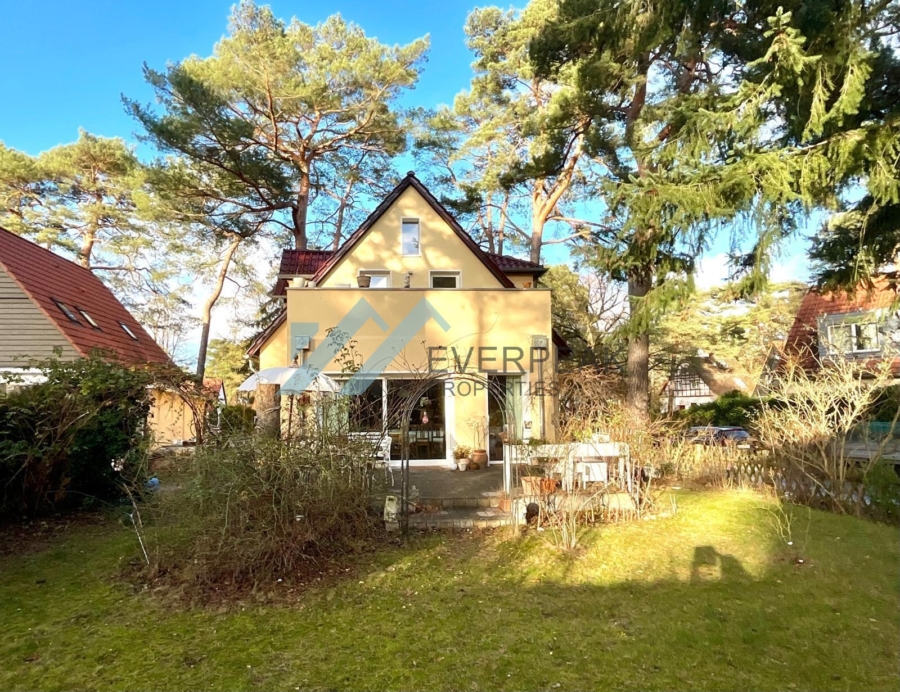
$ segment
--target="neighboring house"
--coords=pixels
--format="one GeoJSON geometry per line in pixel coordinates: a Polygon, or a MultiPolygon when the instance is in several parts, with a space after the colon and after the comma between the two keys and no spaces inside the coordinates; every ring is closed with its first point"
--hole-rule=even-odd
{"type": "Polygon", "coordinates": [[[804,369],[815,370],[830,359],[844,358],[868,364],[886,357],[891,359],[894,372],[900,375],[900,326],[897,309],[898,295],[885,276],[876,280],[872,289],[860,288],[850,293],[828,292],[812,289],[804,296],[783,350],[783,358],[795,359],[804,369]]]}
{"type": "Polygon", "coordinates": [[[520,259],[486,254],[415,176],[410,172],[337,251],[284,250],[273,295],[285,301],[285,311],[252,343],[248,354],[258,356],[260,369],[308,363],[335,378],[348,377],[338,358],[319,364],[317,352],[331,327],[346,330],[361,363],[379,375],[362,396],[382,413],[365,420],[347,420],[352,432],[382,432],[382,425],[394,440],[393,458],[398,459],[400,429],[386,414],[426,371],[463,370],[487,381],[491,390],[504,393],[489,396],[485,388],[448,372],[431,386],[410,420],[410,447],[414,465],[448,464],[457,445],[488,448],[493,463],[501,461],[501,433],[509,439],[555,438],[552,413],[556,409],[552,394],[540,386],[554,380],[558,353],[567,347],[551,330],[550,290],[535,287],[545,268],[520,259]]]}
{"type": "MultiPolygon", "coordinates": [[[[40,382],[42,378],[40,372],[29,367],[28,362],[56,357],[66,362],[88,356],[97,348],[128,365],[171,364],[169,357],[103,283],[91,271],[0,227],[0,392],[17,385],[7,383],[13,373],[26,384],[40,382]]],[[[155,391],[153,416],[150,420],[151,428],[161,441],[166,441],[167,429],[156,422],[183,420],[185,406],[177,395],[155,391]]]]}
{"type": "Polygon", "coordinates": [[[661,407],[663,412],[668,412],[686,409],[694,405],[709,403],[721,396],[736,391],[749,395],[751,389],[749,376],[735,366],[716,358],[713,354],[698,350],[697,355],[686,360],[676,366],[674,374],[663,386],[661,392],[661,407]]]}

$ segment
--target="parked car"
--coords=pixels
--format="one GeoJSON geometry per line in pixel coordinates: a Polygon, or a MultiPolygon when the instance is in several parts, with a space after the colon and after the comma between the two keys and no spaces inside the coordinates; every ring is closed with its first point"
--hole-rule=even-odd
{"type": "Polygon", "coordinates": [[[759,448],[759,444],[746,429],[736,426],[700,426],[690,428],[687,435],[687,440],[691,443],[712,446],[733,446],[739,449],[748,450],[755,450],[759,448]]]}

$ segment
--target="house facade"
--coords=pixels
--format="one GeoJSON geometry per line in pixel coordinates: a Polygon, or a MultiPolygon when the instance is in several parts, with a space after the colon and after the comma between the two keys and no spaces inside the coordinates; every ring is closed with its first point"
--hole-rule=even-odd
{"type": "MultiPolygon", "coordinates": [[[[42,373],[29,365],[29,361],[42,361],[55,357],[65,362],[88,356],[97,348],[126,365],[171,365],[171,360],[165,352],[101,281],[91,271],[0,227],[0,394],[16,387],[43,381],[42,373]]],[[[177,438],[188,439],[194,435],[186,435],[193,423],[190,410],[176,393],[155,390],[152,413],[149,422],[152,432],[161,444],[177,438]]]]}
{"type": "Polygon", "coordinates": [[[784,346],[783,357],[795,360],[805,368],[813,370],[832,359],[841,358],[859,362],[862,366],[889,358],[895,375],[900,375],[900,314],[897,309],[898,295],[886,276],[877,278],[871,288],[862,287],[850,292],[830,292],[812,288],[804,297],[784,346]]]}
{"type": "Polygon", "coordinates": [[[715,357],[714,354],[698,351],[697,355],[687,359],[676,366],[672,375],[664,384],[661,391],[661,412],[672,412],[715,401],[719,396],[737,391],[748,395],[751,389],[749,376],[735,366],[715,357]]]}
{"type": "Polygon", "coordinates": [[[414,174],[410,172],[336,252],[285,250],[273,295],[284,300],[284,313],[252,344],[249,353],[259,357],[260,369],[302,364],[342,381],[354,380],[357,389],[349,388],[355,401],[366,403],[367,414],[354,418],[352,405],[346,423],[350,432],[381,432],[392,436],[394,462],[399,459],[401,423],[394,414],[400,401],[417,393],[409,424],[411,465],[441,465],[451,463],[456,446],[487,449],[492,464],[502,462],[502,441],[555,440],[553,386],[559,352],[564,345],[554,338],[551,325],[550,291],[536,286],[544,267],[514,258],[488,255],[474,242],[414,174]]]}

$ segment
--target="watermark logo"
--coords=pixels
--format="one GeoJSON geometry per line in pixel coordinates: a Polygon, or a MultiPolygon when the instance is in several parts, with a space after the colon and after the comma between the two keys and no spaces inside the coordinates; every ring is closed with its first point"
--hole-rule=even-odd
{"type": "MultiPolygon", "coordinates": [[[[427,376],[440,376],[475,371],[483,373],[491,372],[514,375],[537,373],[541,381],[545,366],[551,356],[549,347],[523,348],[519,346],[428,346],[427,351],[427,376]]],[[[432,319],[446,333],[451,325],[424,296],[385,337],[379,345],[343,385],[341,395],[361,395],[375,381],[432,319]]],[[[296,395],[307,391],[328,364],[332,362],[370,319],[383,332],[388,332],[389,325],[364,296],[345,315],[280,389],[279,395],[296,395]]],[[[293,351],[308,347],[321,328],[319,323],[291,323],[289,336],[293,351]]]]}

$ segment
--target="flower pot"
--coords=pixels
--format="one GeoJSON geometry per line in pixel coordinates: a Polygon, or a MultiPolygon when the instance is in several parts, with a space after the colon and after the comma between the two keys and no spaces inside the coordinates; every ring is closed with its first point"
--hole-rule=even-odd
{"type": "Polygon", "coordinates": [[[358,283],[359,288],[369,288],[371,283],[371,276],[365,275],[361,275],[357,277],[358,283]]]}
{"type": "Polygon", "coordinates": [[[468,467],[469,463],[468,460],[464,459],[459,461],[458,466],[459,470],[462,471],[466,471],[468,467]]]}
{"type": "Polygon", "coordinates": [[[481,467],[487,467],[488,462],[488,458],[487,453],[485,449],[475,449],[472,453],[472,461],[477,464],[481,467]]]}

